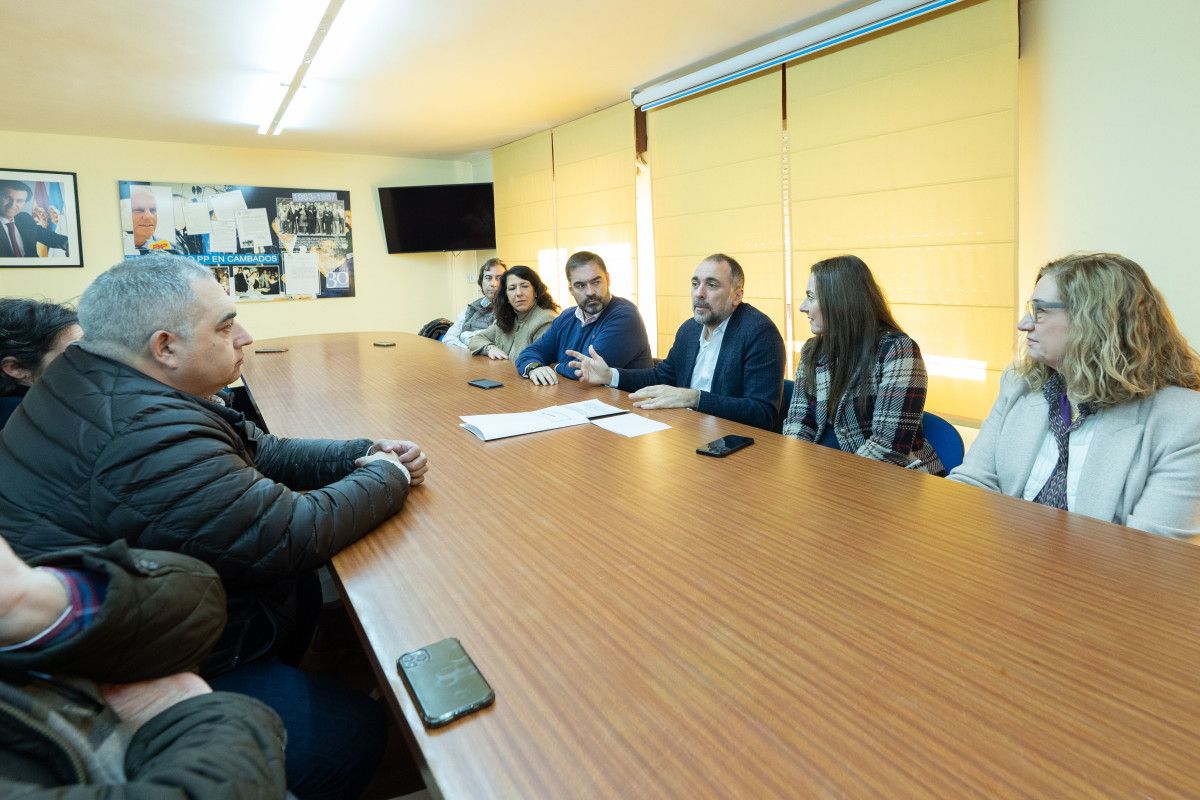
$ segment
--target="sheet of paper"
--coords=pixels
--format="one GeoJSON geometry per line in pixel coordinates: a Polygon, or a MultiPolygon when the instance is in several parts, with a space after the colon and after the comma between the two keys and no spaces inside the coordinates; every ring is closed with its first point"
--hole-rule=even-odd
{"type": "Polygon", "coordinates": [[[589,419],[626,413],[627,410],[607,404],[596,399],[588,400],[559,406],[555,408],[567,409],[583,415],[589,419]]]}
{"type": "Polygon", "coordinates": [[[236,211],[236,221],[237,231],[242,247],[264,247],[273,245],[266,209],[261,207],[236,211]]]}
{"type": "Polygon", "coordinates": [[[209,208],[207,202],[188,202],[183,205],[183,215],[188,235],[199,235],[211,233],[211,224],[209,208]]]}
{"type": "Polygon", "coordinates": [[[284,271],[284,290],[286,294],[301,295],[316,295],[319,290],[318,263],[319,256],[315,253],[285,253],[283,257],[284,271]]]}
{"type": "Polygon", "coordinates": [[[213,195],[210,200],[212,208],[219,220],[234,222],[238,211],[246,210],[248,208],[241,190],[233,190],[213,195]]]}
{"type": "Polygon", "coordinates": [[[601,419],[593,419],[591,423],[606,430],[628,437],[633,437],[668,429],[670,425],[631,413],[627,413],[618,416],[608,417],[601,419]]]}
{"type": "Polygon", "coordinates": [[[237,244],[237,229],[235,220],[219,220],[212,221],[209,251],[215,253],[236,253],[238,249],[237,244]]]}
{"type": "Polygon", "coordinates": [[[588,422],[587,418],[573,411],[559,407],[548,407],[537,411],[518,413],[460,416],[461,426],[484,441],[584,424],[588,422]]]}

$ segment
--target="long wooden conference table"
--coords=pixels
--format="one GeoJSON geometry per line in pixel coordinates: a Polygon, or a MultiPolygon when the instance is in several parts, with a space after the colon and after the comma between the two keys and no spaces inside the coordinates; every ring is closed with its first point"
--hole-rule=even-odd
{"type": "Polygon", "coordinates": [[[335,558],[336,573],[395,713],[407,723],[432,792],[449,798],[766,797],[1200,797],[1200,587],[1200,551],[1195,547],[967,487],[684,410],[640,412],[673,427],[629,440],[590,424],[485,443],[458,427],[459,415],[531,410],[592,397],[629,409],[626,394],[569,383],[537,388],[516,375],[510,362],[491,362],[406,333],[364,333],[283,338],[254,345],[284,345],[286,354],[246,354],[245,379],[274,434],[295,437],[387,437],[416,439],[430,456],[430,472],[399,514],[335,558]],[[394,666],[398,655],[449,636],[460,639],[496,692],[495,706],[437,730],[425,730],[394,666]],[[755,436],[756,444],[723,460],[699,456],[695,448],[730,432],[755,436]],[[484,392],[466,383],[481,376],[502,380],[505,387],[484,392]]]}

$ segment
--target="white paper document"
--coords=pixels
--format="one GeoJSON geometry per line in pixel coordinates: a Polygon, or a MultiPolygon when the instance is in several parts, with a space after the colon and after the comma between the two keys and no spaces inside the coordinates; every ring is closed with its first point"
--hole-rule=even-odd
{"type": "Polygon", "coordinates": [[[217,219],[232,222],[236,221],[237,212],[248,209],[244,196],[240,190],[233,190],[213,195],[210,200],[212,208],[216,215],[217,219]]]}
{"type": "Polygon", "coordinates": [[[236,225],[238,234],[242,247],[265,247],[273,244],[266,210],[262,207],[236,211],[236,225]]]}
{"type": "Polygon", "coordinates": [[[482,440],[486,441],[547,430],[586,424],[589,421],[587,417],[564,406],[554,406],[531,412],[460,416],[461,426],[482,440]]]}
{"type": "Polygon", "coordinates": [[[211,233],[210,211],[207,202],[190,202],[183,205],[183,213],[187,234],[192,235],[199,235],[211,233]]]}
{"type": "Polygon", "coordinates": [[[631,413],[591,420],[592,424],[625,437],[633,437],[668,429],[670,425],[631,413]]]}
{"type": "Polygon", "coordinates": [[[238,249],[236,223],[232,220],[217,220],[212,222],[209,248],[210,252],[219,253],[236,253],[238,249]]]}
{"type": "Polygon", "coordinates": [[[287,294],[298,295],[316,295],[319,291],[318,266],[318,255],[314,253],[284,253],[283,258],[285,273],[285,285],[284,290],[287,294]]]}
{"type": "Polygon", "coordinates": [[[590,419],[628,413],[626,409],[615,407],[595,399],[584,401],[554,407],[573,411],[590,419]]]}

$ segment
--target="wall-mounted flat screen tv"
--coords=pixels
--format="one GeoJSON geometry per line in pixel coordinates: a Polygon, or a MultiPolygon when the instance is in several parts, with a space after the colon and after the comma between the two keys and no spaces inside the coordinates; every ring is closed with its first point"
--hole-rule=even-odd
{"type": "Polygon", "coordinates": [[[389,187],[379,188],[381,210],[388,253],[405,253],[493,249],[496,245],[493,188],[492,183],[389,187]]]}

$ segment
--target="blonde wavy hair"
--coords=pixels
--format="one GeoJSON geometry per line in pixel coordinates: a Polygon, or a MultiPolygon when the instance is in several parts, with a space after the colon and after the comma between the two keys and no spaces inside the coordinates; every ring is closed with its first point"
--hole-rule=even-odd
{"type": "MultiPolygon", "coordinates": [[[[1071,322],[1060,372],[1075,400],[1105,407],[1148,396],[1169,385],[1200,390],[1200,357],[1180,332],[1161,293],[1152,284],[1142,267],[1121,255],[1106,253],[1074,254],[1051,262],[1041,269],[1037,277],[1054,276],[1071,322]]],[[[1023,351],[1015,367],[1032,389],[1040,390],[1054,371],[1048,366],[1034,361],[1023,351]]]]}

